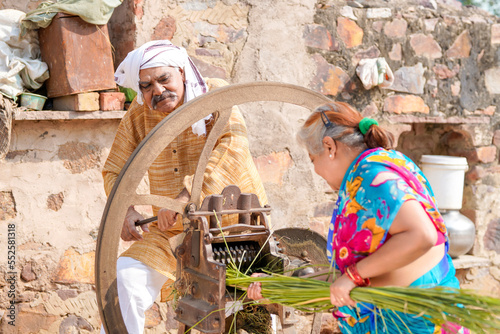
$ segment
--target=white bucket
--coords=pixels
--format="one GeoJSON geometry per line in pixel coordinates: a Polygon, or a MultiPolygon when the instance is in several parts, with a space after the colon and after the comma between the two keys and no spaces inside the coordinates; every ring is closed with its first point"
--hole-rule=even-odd
{"type": "Polygon", "coordinates": [[[437,155],[423,155],[421,159],[421,169],[429,181],[435,195],[437,202],[438,208],[444,210],[461,210],[462,204],[465,172],[468,168],[467,159],[464,157],[457,157],[437,155]]]}

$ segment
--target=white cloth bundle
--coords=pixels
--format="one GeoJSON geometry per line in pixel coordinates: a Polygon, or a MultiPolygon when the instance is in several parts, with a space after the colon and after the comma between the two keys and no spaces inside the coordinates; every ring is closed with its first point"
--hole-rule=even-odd
{"type": "Polygon", "coordinates": [[[356,72],[363,84],[364,88],[368,90],[375,86],[379,86],[382,88],[386,88],[392,85],[394,80],[394,76],[392,71],[384,58],[374,58],[370,59],[364,59],[360,60],[356,72]]]}
{"type": "Polygon", "coordinates": [[[0,91],[7,96],[15,100],[25,89],[30,89],[34,90],[38,89],[49,76],[48,67],[46,63],[41,61],[37,31],[29,31],[23,36],[21,36],[21,21],[26,15],[24,12],[12,9],[0,10],[0,91]]]}

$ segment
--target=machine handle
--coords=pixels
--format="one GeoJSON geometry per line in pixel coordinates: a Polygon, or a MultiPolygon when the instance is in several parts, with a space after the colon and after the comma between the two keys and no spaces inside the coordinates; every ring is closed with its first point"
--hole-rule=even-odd
{"type": "Polygon", "coordinates": [[[157,216],[156,216],[149,218],[135,222],[135,226],[140,226],[157,220],[158,219],[157,216]]]}

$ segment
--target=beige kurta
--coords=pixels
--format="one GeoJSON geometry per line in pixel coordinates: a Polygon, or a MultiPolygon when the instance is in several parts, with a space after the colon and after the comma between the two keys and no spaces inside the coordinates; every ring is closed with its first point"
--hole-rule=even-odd
{"type": "MultiPolygon", "coordinates": [[[[248,143],[246,126],[243,118],[237,107],[234,107],[230,118],[210,157],[204,176],[202,191],[202,199],[208,195],[221,193],[225,186],[232,184],[237,185],[244,193],[255,193],[259,198],[261,205],[268,204],[263,185],[250,153],[248,143]]],[[[190,190],[190,184],[207,137],[194,135],[190,126],[170,143],[149,168],[148,173],[151,194],[175,198],[185,186],[190,190]]],[[[104,187],[108,196],[122,168],[134,150],[150,131],[164,118],[165,114],[150,109],[146,104],[140,105],[134,100],[120,123],[116,136],[107,160],[103,169],[104,187]]],[[[170,248],[168,238],[183,231],[180,218],[177,225],[167,232],[159,231],[156,221],[149,226],[150,233],[144,233],[143,240],[134,242],[132,246],[121,255],[133,258],[142,262],[168,277],[175,277],[176,260],[170,248]]],[[[227,85],[226,81],[219,79],[207,79],[207,84],[210,90],[227,85]]],[[[166,286],[171,284],[170,279],[162,290],[162,299],[168,296],[166,286]]],[[[226,220],[222,222],[224,226],[235,222],[226,220]]],[[[155,216],[159,208],[153,206],[155,216]]],[[[211,130],[209,125],[206,130],[211,130]]]]}

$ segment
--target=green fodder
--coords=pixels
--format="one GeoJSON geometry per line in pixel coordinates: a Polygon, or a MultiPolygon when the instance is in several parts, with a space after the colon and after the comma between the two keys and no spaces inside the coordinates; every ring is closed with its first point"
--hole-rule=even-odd
{"type": "MultiPolygon", "coordinates": [[[[358,287],[351,290],[351,298],[360,303],[370,303],[381,309],[391,310],[422,317],[439,326],[444,326],[449,321],[465,327],[476,333],[490,333],[500,330],[500,299],[480,295],[472,291],[444,287],[426,288],[404,287],[358,287]]],[[[240,272],[237,268],[228,266],[226,274],[226,284],[244,290],[253,282],[260,282],[262,286],[262,296],[267,300],[260,302],[275,303],[287,306],[306,312],[322,312],[333,308],[330,299],[330,283],[310,278],[291,277],[272,273],[265,277],[251,277],[240,272]]]]}

